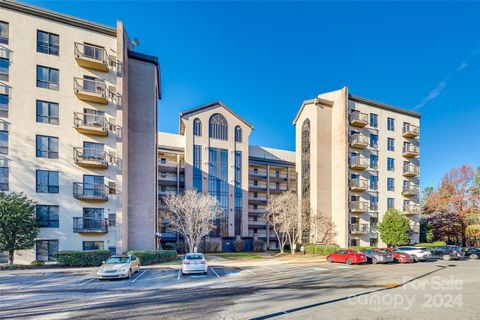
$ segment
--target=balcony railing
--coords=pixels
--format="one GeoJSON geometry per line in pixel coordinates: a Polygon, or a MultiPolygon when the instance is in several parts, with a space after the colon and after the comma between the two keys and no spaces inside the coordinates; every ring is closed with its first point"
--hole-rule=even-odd
{"type": "Polygon", "coordinates": [[[412,145],[413,144],[408,144],[403,147],[403,156],[406,157],[411,158],[415,157],[419,155],[419,150],[418,146],[412,145]]]}
{"type": "Polygon", "coordinates": [[[406,177],[413,177],[418,175],[419,174],[419,170],[418,166],[415,165],[410,163],[411,164],[404,165],[403,168],[403,175],[406,177]]]}
{"type": "Polygon", "coordinates": [[[100,168],[104,169],[108,168],[108,163],[107,159],[108,155],[105,151],[96,149],[76,147],[73,150],[73,155],[74,161],[77,165],[85,167],[100,168]]]}
{"type": "Polygon", "coordinates": [[[270,174],[269,177],[269,179],[273,181],[278,180],[276,181],[285,180],[288,178],[288,175],[286,174],[270,174]]]}
{"type": "Polygon", "coordinates": [[[280,187],[278,188],[274,187],[270,187],[269,190],[270,193],[280,193],[288,191],[287,187],[280,187]]]}
{"type": "Polygon", "coordinates": [[[408,183],[403,185],[403,195],[406,196],[414,196],[419,194],[419,189],[418,185],[416,185],[412,183],[408,183]]]}
{"type": "Polygon", "coordinates": [[[74,115],[74,126],[78,131],[82,133],[95,135],[102,136],[108,136],[110,124],[106,119],[105,116],[96,114],[75,112],[74,115]]]}
{"type": "Polygon", "coordinates": [[[82,100],[96,103],[105,105],[108,104],[108,95],[109,93],[105,81],[101,80],[94,80],[74,77],[74,86],[73,84],[74,92],[78,98],[82,100]]]}
{"type": "Polygon", "coordinates": [[[267,174],[266,172],[258,171],[256,172],[252,170],[249,171],[249,176],[254,177],[252,178],[265,179],[267,178],[267,174]]]}
{"type": "Polygon", "coordinates": [[[357,110],[354,110],[350,115],[350,123],[352,126],[361,127],[365,127],[368,123],[368,115],[357,110]]]}
{"type": "Polygon", "coordinates": [[[369,203],[365,201],[352,201],[350,205],[350,209],[352,213],[360,213],[367,212],[369,209],[369,203]]]}
{"type": "Polygon", "coordinates": [[[101,219],[95,218],[73,217],[73,233],[108,233],[108,219],[102,218],[101,219]]]}
{"type": "Polygon", "coordinates": [[[350,158],[350,168],[356,170],[365,170],[367,167],[368,169],[368,160],[365,158],[360,156],[357,156],[350,158]]]}
{"type": "Polygon", "coordinates": [[[411,204],[409,205],[405,205],[403,206],[403,210],[404,214],[409,215],[415,215],[420,213],[420,207],[419,205],[411,204]]]}
{"type": "Polygon", "coordinates": [[[73,194],[74,198],[81,200],[90,201],[108,201],[109,188],[105,185],[97,184],[74,182],[73,185],[73,194]]]}
{"type": "Polygon", "coordinates": [[[405,124],[403,127],[403,136],[406,138],[414,138],[418,136],[419,136],[420,131],[419,127],[411,124],[405,124]]]}
{"type": "Polygon", "coordinates": [[[358,178],[360,179],[354,179],[350,180],[350,189],[355,192],[359,192],[368,190],[368,182],[366,179],[362,179],[358,178]]]}
{"type": "Polygon", "coordinates": [[[353,134],[350,138],[350,143],[351,147],[356,148],[364,148],[368,146],[369,145],[369,141],[367,136],[362,134],[356,133],[358,134],[353,134]]]}
{"type": "Polygon", "coordinates": [[[75,58],[78,64],[83,67],[97,70],[106,72],[108,69],[108,57],[105,49],[100,47],[79,43],[75,43],[74,52],[75,58]]]}
{"type": "Polygon", "coordinates": [[[350,224],[350,233],[353,234],[365,234],[369,232],[369,225],[367,224],[350,224]]]}

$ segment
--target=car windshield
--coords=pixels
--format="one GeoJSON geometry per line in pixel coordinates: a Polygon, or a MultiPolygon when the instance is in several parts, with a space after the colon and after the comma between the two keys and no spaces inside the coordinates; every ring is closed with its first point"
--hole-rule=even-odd
{"type": "Polygon", "coordinates": [[[202,260],[204,258],[203,255],[187,255],[186,258],[186,260],[202,260]]]}
{"type": "Polygon", "coordinates": [[[402,251],[398,249],[397,249],[392,250],[396,253],[402,253],[402,251]]]}
{"type": "Polygon", "coordinates": [[[379,253],[387,254],[390,252],[386,251],[388,250],[380,249],[375,250],[379,253]]]}
{"type": "Polygon", "coordinates": [[[106,264],[116,264],[129,263],[129,258],[127,257],[110,257],[106,262],[106,264]]]}

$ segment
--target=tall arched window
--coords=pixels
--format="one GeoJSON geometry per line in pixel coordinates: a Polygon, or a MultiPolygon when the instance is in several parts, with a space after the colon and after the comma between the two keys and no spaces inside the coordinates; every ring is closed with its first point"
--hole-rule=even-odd
{"type": "Polygon", "coordinates": [[[238,142],[242,142],[242,130],[240,126],[236,126],[235,129],[235,141],[238,142]]]}
{"type": "Polygon", "coordinates": [[[202,134],[202,124],[199,118],[195,118],[193,122],[193,134],[196,136],[201,136],[202,134]]]}
{"type": "Polygon", "coordinates": [[[226,118],[222,115],[218,113],[211,115],[209,122],[209,137],[217,139],[226,140],[228,139],[228,124],[226,118]]]}
{"type": "Polygon", "coordinates": [[[310,218],[310,130],[310,120],[306,119],[302,124],[301,135],[301,175],[302,173],[301,182],[302,210],[306,216],[306,224],[303,228],[302,240],[306,243],[310,243],[310,229],[311,225],[310,218]]]}

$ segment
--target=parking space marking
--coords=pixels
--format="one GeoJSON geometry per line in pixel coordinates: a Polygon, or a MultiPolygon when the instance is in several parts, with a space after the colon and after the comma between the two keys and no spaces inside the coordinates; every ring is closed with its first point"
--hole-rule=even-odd
{"type": "Polygon", "coordinates": [[[181,269],[179,269],[178,272],[177,280],[180,280],[181,274],[181,269]]]}
{"type": "Polygon", "coordinates": [[[78,285],[81,286],[82,286],[96,279],[97,278],[92,278],[88,280],[78,285]]]}
{"type": "Polygon", "coordinates": [[[328,268],[316,267],[310,269],[313,269],[311,270],[318,271],[323,271],[330,270],[328,268]]]}
{"type": "Polygon", "coordinates": [[[282,271],[277,270],[268,266],[261,266],[262,268],[266,268],[278,273],[282,273],[282,271]]]}
{"type": "Polygon", "coordinates": [[[257,275],[255,273],[247,269],[240,267],[238,267],[238,268],[247,272],[253,275],[257,275]]]}
{"type": "Polygon", "coordinates": [[[212,271],[217,277],[217,278],[221,278],[220,277],[216,271],[211,267],[209,267],[210,271],[211,269],[212,271]]]}
{"type": "Polygon", "coordinates": [[[143,276],[147,271],[146,269],[145,271],[144,271],[135,278],[136,279],[131,280],[132,283],[136,282],[139,278],[143,276]]]}
{"type": "Polygon", "coordinates": [[[18,288],[20,290],[37,284],[43,281],[57,277],[61,276],[62,275],[54,274],[52,275],[47,277],[39,280],[35,282],[28,284],[25,285],[18,288]]]}

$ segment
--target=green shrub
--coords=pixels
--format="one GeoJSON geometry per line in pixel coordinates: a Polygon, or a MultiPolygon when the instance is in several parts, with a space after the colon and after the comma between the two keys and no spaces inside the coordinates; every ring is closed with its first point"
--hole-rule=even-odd
{"type": "Polygon", "coordinates": [[[376,248],[375,246],[350,246],[348,249],[356,251],[360,251],[365,250],[376,248]]]}
{"type": "Polygon", "coordinates": [[[43,261],[35,260],[31,262],[32,267],[33,266],[38,266],[36,267],[40,266],[44,266],[45,264],[45,262],[43,261]]]}
{"type": "Polygon", "coordinates": [[[57,262],[62,265],[67,266],[77,267],[82,266],[99,266],[112,255],[111,251],[107,250],[90,250],[88,251],[60,251],[55,253],[54,256],[57,262]]]}
{"type": "Polygon", "coordinates": [[[127,253],[138,257],[141,265],[148,265],[156,263],[161,263],[166,262],[173,261],[177,259],[177,252],[174,250],[134,250],[127,253]]]}
{"type": "Polygon", "coordinates": [[[439,246],[443,246],[447,245],[446,242],[442,241],[435,241],[437,242],[429,243],[419,243],[414,245],[417,247],[425,247],[430,249],[439,246]]]}
{"type": "Polygon", "coordinates": [[[304,246],[305,252],[306,253],[323,255],[327,255],[334,252],[340,248],[335,244],[319,245],[321,244],[308,244],[304,246]]]}
{"type": "Polygon", "coordinates": [[[256,252],[261,252],[265,251],[265,241],[261,240],[255,240],[253,244],[255,253],[256,252]]]}

